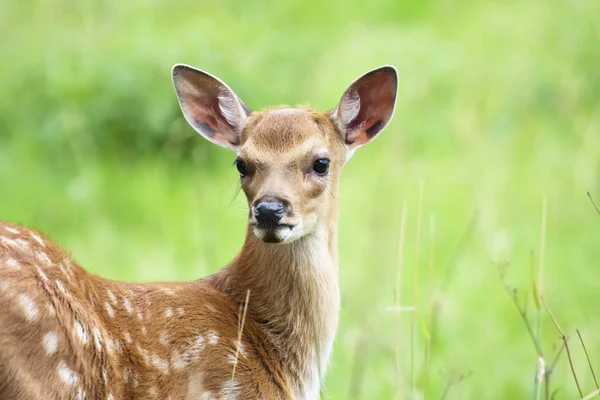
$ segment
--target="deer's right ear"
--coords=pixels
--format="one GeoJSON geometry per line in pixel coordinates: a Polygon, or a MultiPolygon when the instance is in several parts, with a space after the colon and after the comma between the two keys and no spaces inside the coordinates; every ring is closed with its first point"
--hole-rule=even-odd
{"type": "Polygon", "coordinates": [[[205,72],[183,64],[174,65],[172,72],[173,83],[184,116],[188,123],[198,132],[213,143],[235,150],[240,146],[242,130],[251,112],[235,94],[230,87],[216,77],[205,72]]]}

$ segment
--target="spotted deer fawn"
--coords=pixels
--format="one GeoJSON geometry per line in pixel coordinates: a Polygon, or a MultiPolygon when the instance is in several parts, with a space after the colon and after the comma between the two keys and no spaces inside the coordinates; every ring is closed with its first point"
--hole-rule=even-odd
{"type": "Polygon", "coordinates": [[[0,399],[313,399],[319,396],[320,384],[329,359],[338,322],[340,299],[338,284],[337,225],[338,178],[340,170],[356,148],[372,140],[388,123],[394,111],[397,88],[397,72],[391,65],[375,69],[358,78],[345,90],[336,109],[323,113],[305,107],[291,108],[282,106],[252,113],[225,83],[210,74],[185,65],[176,65],[171,73],[180,105],[187,122],[207,140],[236,151],[235,165],[250,209],[245,241],[236,258],[215,274],[196,281],[171,283],[129,283],[105,279],[86,272],[67,253],[36,230],[9,223],[0,223],[0,399]]]}

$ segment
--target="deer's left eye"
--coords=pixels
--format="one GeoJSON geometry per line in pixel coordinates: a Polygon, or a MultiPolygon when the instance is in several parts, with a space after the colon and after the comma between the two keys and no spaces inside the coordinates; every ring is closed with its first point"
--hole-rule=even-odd
{"type": "Polygon", "coordinates": [[[330,160],[326,158],[322,158],[314,161],[313,166],[313,171],[319,175],[324,175],[328,172],[330,164],[330,160]]]}
{"type": "Polygon", "coordinates": [[[246,163],[242,160],[240,159],[236,159],[234,163],[241,177],[243,177],[247,175],[248,173],[248,167],[246,163]]]}

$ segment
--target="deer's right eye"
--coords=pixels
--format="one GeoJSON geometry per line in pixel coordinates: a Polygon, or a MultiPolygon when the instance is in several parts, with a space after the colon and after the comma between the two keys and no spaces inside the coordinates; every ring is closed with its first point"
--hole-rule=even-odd
{"type": "Polygon", "coordinates": [[[247,175],[248,173],[248,167],[246,163],[242,160],[240,159],[236,159],[234,163],[241,177],[243,177],[247,175]]]}

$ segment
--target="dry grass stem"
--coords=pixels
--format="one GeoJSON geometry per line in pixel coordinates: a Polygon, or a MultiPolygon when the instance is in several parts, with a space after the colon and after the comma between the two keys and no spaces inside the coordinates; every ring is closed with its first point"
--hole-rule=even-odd
{"type": "Polygon", "coordinates": [[[600,209],[593,199],[590,192],[588,190],[587,194],[590,199],[590,200],[598,213],[599,215],[600,213],[600,209]]]}
{"type": "Polygon", "coordinates": [[[579,393],[581,398],[585,397],[584,396],[580,386],[579,382],[573,363],[566,335],[564,333],[560,327],[557,321],[551,312],[549,308],[541,295],[540,299],[552,321],[559,332],[564,343],[565,348],[569,362],[572,373],[579,393]]]}
{"type": "MultiPolygon", "coordinates": [[[[395,306],[398,311],[402,309],[401,303],[403,262],[404,254],[405,228],[406,228],[407,210],[406,203],[403,203],[398,248],[398,255],[396,273],[396,304],[395,306]]],[[[402,397],[401,391],[402,373],[400,352],[401,320],[401,313],[398,313],[396,321],[396,365],[398,398],[402,397]]]]}
{"type": "Polygon", "coordinates": [[[576,329],[576,332],[580,340],[582,346],[585,353],[588,364],[594,380],[595,385],[597,390],[600,390],[600,387],[597,380],[588,352],[584,342],[580,333],[578,329],[576,329]]]}
{"type": "Polygon", "coordinates": [[[248,305],[250,293],[250,290],[247,290],[246,298],[244,303],[242,317],[240,321],[238,318],[238,338],[236,346],[236,351],[235,356],[232,373],[231,381],[232,385],[234,382],[236,369],[238,361],[242,337],[248,305]]]}

